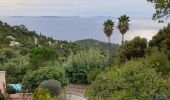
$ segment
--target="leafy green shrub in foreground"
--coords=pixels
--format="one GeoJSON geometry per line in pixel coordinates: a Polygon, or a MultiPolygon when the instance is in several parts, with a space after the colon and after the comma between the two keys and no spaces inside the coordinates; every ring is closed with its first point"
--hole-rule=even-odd
{"type": "Polygon", "coordinates": [[[37,88],[35,91],[35,92],[33,96],[33,100],[59,100],[55,97],[51,97],[49,94],[48,90],[41,88],[37,88]]]}
{"type": "Polygon", "coordinates": [[[169,97],[170,99],[170,91],[168,90],[169,88],[169,82],[161,77],[155,70],[155,69],[147,67],[144,63],[137,61],[132,61],[125,63],[125,64],[122,68],[118,68],[115,70],[111,70],[107,72],[100,74],[92,84],[87,91],[86,94],[89,100],[151,100],[155,98],[163,98],[160,100],[168,100],[169,97]]]}
{"type": "Polygon", "coordinates": [[[59,82],[55,80],[47,80],[49,81],[45,81],[41,83],[39,87],[45,89],[47,89],[51,95],[52,96],[58,96],[60,93],[62,88],[60,82],[59,82]]]}
{"type": "Polygon", "coordinates": [[[34,71],[32,71],[28,73],[27,74],[24,78],[23,81],[24,86],[27,86],[34,90],[36,88],[41,84],[41,82],[52,79],[57,80],[63,85],[67,85],[68,83],[68,79],[66,77],[64,70],[62,68],[52,67],[42,67],[44,68],[34,71]]]}

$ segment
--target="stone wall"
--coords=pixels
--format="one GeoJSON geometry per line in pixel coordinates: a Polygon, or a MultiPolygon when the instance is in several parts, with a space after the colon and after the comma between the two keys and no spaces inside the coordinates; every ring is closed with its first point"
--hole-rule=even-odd
{"type": "Polygon", "coordinates": [[[5,73],[7,72],[3,71],[0,71],[0,89],[3,94],[5,91],[6,86],[6,82],[5,73]]]}

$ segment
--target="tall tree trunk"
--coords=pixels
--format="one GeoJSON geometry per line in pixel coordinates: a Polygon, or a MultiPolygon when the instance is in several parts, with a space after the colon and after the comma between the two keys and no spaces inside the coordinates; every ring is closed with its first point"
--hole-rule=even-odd
{"type": "Polygon", "coordinates": [[[112,62],[112,53],[111,48],[110,37],[108,37],[108,41],[109,53],[109,65],[111,68],[112,62]]]}
{"type": "Polygon", "coordinates": [[[122,45],[124,42],[124,34],[122,34],[122,45]]]}

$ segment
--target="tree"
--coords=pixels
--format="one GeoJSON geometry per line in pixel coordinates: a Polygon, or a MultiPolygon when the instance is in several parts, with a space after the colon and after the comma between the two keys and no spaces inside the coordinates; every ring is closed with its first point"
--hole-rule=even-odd
{"type": "Polygon", "coordinates": [[[166,19],[170,17],[170,1],[168,0],[146,0],[149,2],[153,3],[155,7],[156,12],[153,14],[153,18],[154,20],[162,18],[166,18],[166,19]]]}
{"type": "Polygon", "coordinates": [[[122,60],[120,61],[125,61],[130,60],[134,58],[143,57],[145,56],[145,50],[147,47],[147,40],[145,38],[135,37],[133,40],[129,41],[125,41],[124,44],[121,45],[118,49],[118,57],[122,60]]]}
{"type": "Polygon", "coordinates": [[[157,48],[158,46],[159,50],[166,53],[170,61],[170,24],[168,24],[167,27],[166,27],[162,29],[154,36],[153,37],[151,41],[149,42],[149,46],[152,47],[156,46],[157,48]]]}
{"type": "Polygon", "coordinates": [[[111,50],[110,37],[112,35],[114,26],[114,22],[111,20],[109,19],[105,21],[103,25],[104,27],[104,32],[108,38],[109,51],[109,55],[110,67],[112,63],[112,54],[111,50]]]}
{"type": "Polygon", "coordinates": [[[119,22],[117,27],[122,35],[122,45],[124,42],[124,35],[129,29],[129,22],[130,20],[128,16],[124,15],[122,17],[121,15],[119,19],[118,17],[119,22]]]}

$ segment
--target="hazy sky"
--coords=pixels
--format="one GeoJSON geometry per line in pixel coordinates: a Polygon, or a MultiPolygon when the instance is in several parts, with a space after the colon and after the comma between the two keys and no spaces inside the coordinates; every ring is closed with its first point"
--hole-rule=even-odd
{"type": "Polygon", "coordinates": [[[130,16],[132,18],[151,18],[152,14],[154,11],[154,7],[145,0],[0,0],[0,16],[112,16],[117,17],[125,13],[126,14],[130,16]]]}

